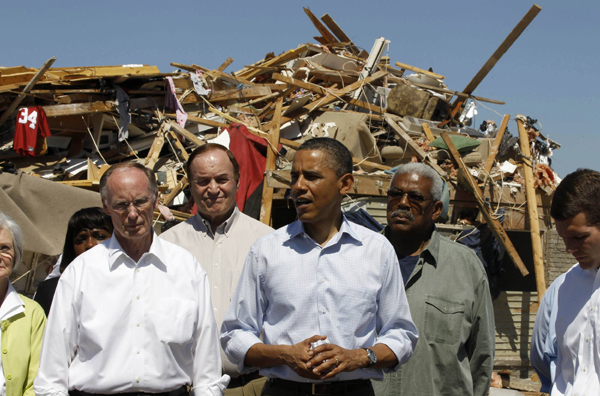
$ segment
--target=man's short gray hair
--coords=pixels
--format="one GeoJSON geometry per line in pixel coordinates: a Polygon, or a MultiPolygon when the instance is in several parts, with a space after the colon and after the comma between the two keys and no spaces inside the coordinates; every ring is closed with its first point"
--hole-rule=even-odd
{"type": "Polygon", "coordinates": [[[0,229],[3,229],[7,231],[11,234],[13,247],[15,254],[13,261],[13,271],[17,268],[21,261],[23,256],[24,246],[24,241],[22,233],[19,225],[3,212],[0,212],[0,229]]]}
{"type": "MultiPolygon", "coordinates": [[[[394,174],[392,179],[397,176],[403,174],[408,173],[413,174],[417,174],[430,180],[432,184],[431,190],[430,192],[432,196],[433,201],[440,201],[441,199],[443,188],[443,180],[435,170],[429,166],[423,163],[408,163],[398,167],[394,174]]],[[[391,188],[391,181],[390,186],[391,188]]]]}
{"type": "Polygon", "coordinates": [[[133,161],[129,161],[121,163],[112,165],[103,175],[100,180],[100,192],[102,200],[106,200],[108,195],[108,186],[107,188],[108,181],[111,175],[116,172],[129,169],[137,169],[144,173],[148,180],[150,189],[151,190],[153,202],[156,198],[158,191],[158,187],[155,175],[153,171],[138,163],[133,161]]]}

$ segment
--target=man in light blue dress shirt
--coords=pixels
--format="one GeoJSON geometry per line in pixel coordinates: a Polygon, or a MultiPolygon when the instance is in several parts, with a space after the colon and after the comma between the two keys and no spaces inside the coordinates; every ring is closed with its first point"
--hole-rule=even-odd
{"type": "Polygon", "coordinates": [[[557,277],[545,293],[539,305],[532,334],[530,356],[530,360],[533,367],[537,373],[542,384],[540,392],[550,393],[555,374],[557,353],[556,350],[556,336],[555,325],[556,321],[558,292],[565,278],[566,272],[557,277]]]}
{"type": "Polygon", "coordinates": [[[297,151],[292,168],[291,192],[299,220],[259,239],[250,250],[236,290],[221,329],[221,344],[228,358],[245,372],[258,368],[269,380],[263,390],[263,395],[304,395],[319,394],[374,395],[369,379],[383,379],[383,372],[395,371],[410,358],[417,341],[417,331],[410,314],[396,255],[392,246],[383,236],[347,221],[341,211],[342,198],[353,189],[352,158],[347,148],[338,141],[326,137],[307,140],[297,151]]]}

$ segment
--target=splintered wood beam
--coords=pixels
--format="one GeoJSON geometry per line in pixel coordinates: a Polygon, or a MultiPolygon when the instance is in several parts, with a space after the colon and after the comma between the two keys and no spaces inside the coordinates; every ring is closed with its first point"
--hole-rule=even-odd
{"type": "Polygon", "coordinates": [[[5,112],[0,117],[0,127],[10,117],[27,95],[33,88],[55,61],[57,57],[53,57],[46,61],[43,65],[32,78],[19,95],[13,101],[9,106],[5,112]]]}
{"type": "Polygon", "coordinates": [[[170,193],[163,198],[163,204],[164,206],[168,206],[179,193],[189,185],[188,180],[186,176],[183,176],[183,177],[176,185],[170,193]]]}
{"type": "Polygon", "coordinates": [[[500,127],[496,136],[492,147],[488,156],[487,161],[484,166],[484,170],[485,178],[483,184],[485,186],[489,177],[489,174],[492,168],[499,150],[500,145],[508,123],[510,119],[510,115],[506,114],[503,118],[500,127]]]}
{"type": "MultiPolygon", "coordinates": [[[[303,88],[321,95],[326,96],[332,93],[337,95],[340,91],[333,92],[321,86],[303,81],[298,79],[290,78],[282,75],[278,73],[273,73],[273,78],[277,80],[281,81],[293,86],[303,88]]],[[[349,98],[347,99],[342,99],[346,102],[371,111],[378,113],[385,113],[386,109],[380,107],[361,100],[349,98]]]]}
{"type": "Polygon", "coordinates": [[[195,135],[183,128],[178,124],[174,121],[170,120],[166,120],[166,123],[169,124],[174,131],[187,139],[188,139],[198,146],[201,146],[207,144],[195,135]]]}
{"type": "MultiPolygon", "coordinates": [[[[188,117],[187,121],[197,123],[208,126],[215,127],[227,128],[230,124],[223,123],[216,121],[206,119],[199,117],[188,115],[188,117]]],[[[176,116],[177,117],[175,113],[166,113],[165,116],[171,119],[176,119],[176,116]]]]}
{"type": "Polygon", "coordinates": [[[99,181],[100,178],[99,169],[93,162],[89,157],[87,160],[87,180],[94,181],[99,181]]]}
{"type": "Polygon", "coordinates": [[[321,18],[321,19],[334,35],[338,38],[340,42],[345,42],[349,43],[348,47],[354,55],[359,55],[360,51],[352,41],[346,34],[339,26],[331,17],[330,15],[326,13],[321,18]]]}
{"type": "Polygon", "coordinates": [[[282,116],[281,125],[317,108],[326,106],[336,101],[341,97],[351,93],[365,85],[382,78],[388,74],[384,71],[379,71],[362,80],[357,81],[349,85],[342,89],[336,91],[335,95],[329,94],[322,98],[315,100],[288,117],[282,116]]]}
{"type": "Polygon", "coordinates": [[[157,133],[152,145],[148,152],[147,156],[144,161],[144,165],[149,169],[154,170],[154,166],[155,166],[158,160],[161,151],[164,145],[165,141],[164,137],[165,131],[164,123],[157,133]]]}
{"type": "Polygon", "coordinates": [[[400,127],[397,124],[390,116],[386,115],[385,118],[387,122],[404,143],[406,143],[417,156],[421,161],[427,164],[433,168],[442,178],[447,178],[447,173],[443,169],[438,166],[436,162],[432,160],[406,132],[400,127]]]}
{"type": "Polygon", "coordinates": [[[475,99],[479,101],[489,103],[503,105],[507,102],[476,96],[460,92],[438,87],[434,87],[429,85],[417,83],[411,81],[410,84],[418,87],[423,89],[430,90],[438,92],[451,94],[459,98],[466,99],[470,98],[475,99]]]}
{"type": "MultiPolygon", "coordinates": [[[[276,169],[276,161],[279,154],[277,150],[279,145],[280,131],[280,123],[283,104],[283,97],[279,97],[276,102],[275,112],[273,117],[272,126],[267,139],[269,143],[267,150],[266,165],[266,171],[276,169]]],[[[273,188],[269,187],[265,176],[262,195],[260,215],[260,221],[267,225],[271,224],[272,205],[273,195],[273,188]]]]}
{"type": "Polygon", "coordinates": [[[399,67],[402,69],[409,70],[418,73],[422,74],[438,79],[444,79],[446,78],[442,75],[423,69],[406,64],[399,62],[395,62],[395,66],[399,67]]]}
{"type": "Polygon", "coordinates": [[[432,141],[435,140],[435,137],[432,132],[427,122],[423,122],[425,123],[422,123],[422,128],[427,138],[430,142],[434,142],[432,141]]]}
{"type": "Polygon", "coordinates": [[[249,88],[237,89],[233,89],[214,91],[210,99],[211,102],[234,100],[244,100],[258,98],[268,95],[272,94],[271,89],[267,87],[253,86],[249,88]]]}
{"type": "MultiPolygon", "coordinates": [[[[511,32],[483,66],[468,84],[462,92],[467,94],[471,94],[483,80],[501,58],[529,25],[541,10],[541,7],[536,4],[534,4],[527,13],[511,32]]],[[[455,106],[462,100],[458,99],[454,102],[453,106],[455,106]]]]}
{"type": "Polygon", "coordinates": [[[189,159],[189,155],[179,139],[177,137],[175,133],[171,130],[169,130],[168,134],[173,141],[172,143],[176,148],[180,150],[181,154],[180,154],[184,161],[186,161],[189,159]]]}
{"type": "Polygon", "coordinates": [[[544,264],[537,203],[537,198],[534,183],[534,166],[531,160],[531,154],[528,135],[523,123],[523,116],[517,115],[516,117],[518,128],[521,153],[521,161],[523,165],[523,170],[526,189],[526,197],[530,227],[530,232],[532,244],[532,249],[536,283],[539,301],[540,301],[546,290],[544,264]]]}
{"type": "Polygon", "coordinates": [[[216,71],[220,72],[224,72],[225,69],[233,62],[233,58],[229,57],[226,61],[217,68],[216,71]]]}
{"type": "Polygon", "coordinates": [[[47,117],[54,117],[78,115],[82,115],[96,113],[112,112],[117,110],[117,106],[115,102],[109,101],[96,101],[96,102],[56,105],[42,106],[45,112],[47,117]]]}
{"type": "MultiPolygon", "coordinates": [[[[306,51],[314,49],[317,52],[323,52],[320,48],[313,45],[304,44],[295,49],[291,49],[282,54],[256,65],[266,67],[278,65],[293,59],[296,59],[304,55],[306,51]]],[[[255,77],[264,73],[264,71],[256,69],[246,70],[240,71],[236,73],[237,77],[242,76],[249,80],[255,77]]]]}
{"type": "Polygon", "coordinates": [[[339,41],[335,37],[319,20],[310,10],[309,8],[303,8],[305,12],[324,39],[324,44],[332,43],[336,43],[339,41]]]}
{"type": "Polygon", "coordinates": [[[452,156],[462,172],[465,179],[468,184],[467,189],[472,192],[481,213],[493,234],[495,235],[499,242],[506,250],[515,265],[524,277],[529,273],[514,246],[510,240],[506,232],[499,221],[491,215],[486,206],[483,198],[483,194],[476,182],[472,178],[471,174],[465,165],[461,156],[447,132],[442,132],[441,136],[448,148],[452,156]]]}
{"type": "MultiPolygon", "coordinates": [[[[391,175],[377,176],[356,174],[354,177],[355,181],[349,194],[354,195],[386,196],[389,184],[391,179],[391,175]]],[[[270,170],[266,172],[266,178],[268,186],[272,188],[282,188],[287,189],[291,188],[291,175],[290,171],[278,170],[270,170]]]]}
{"type": "MultiPolygon", "coordinates": [[[[383,171],[390,170],[392,167],[357,158],[353,157],[353,164],[359,166],[365,170],[369,172],[376,171],[383,171]]],[[[302,143],[282,138],[280,138],[279,143],[295,150],[297,150],[302,143]]]]}

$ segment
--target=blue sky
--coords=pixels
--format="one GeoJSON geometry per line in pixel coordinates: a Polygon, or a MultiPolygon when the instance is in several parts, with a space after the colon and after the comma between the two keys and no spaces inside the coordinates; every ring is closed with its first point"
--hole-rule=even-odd
{"type": "MultiPolygon", "coordinates": [[[[328,12],[357,45],[369,51],[377,37],[382,36],[391,41],[389,55],[393,63],[398,61],[434,71],[445,76],[450,89],[461,91],[533,4],[522,0],[486,1],[356,1],[352,0],[291,2],[279,1],[235,1],[205,2],[184,0],[176,2],[153,1],[3,1],[0,6],[0,66],[18,66],[39,67],[52,56],[57,56],[54,67],[115,65],[131,63],[157,65],[163,73],[172,71],[171,62],[194,63],[214,69],[231,55],[235,62],[225,71],[236,71],[263,58],[268,51],[277,54],[307,42],[316,43],[313,37],[319,34],[301,8],[308,6],[318,18],[328,12]]],[[[543,126],[542,133],[563,145],[553,158],[553,167],[562,177],[581,166],[599,170],[600,140],[596,115],[599,109],[600,83],[596,72],[600,57],[600,1],[570,1],[537,1],[542,8],[541,12],[475,91],[475,95],[505,101],[506,105],[485,105],[501,114],[523,114],[539,120],[543,126]]],[[[502,120],[495,112],[479,107],[478,123],[486,119],[502,120]]],[[[516,122],[510,121],[509,130],[516,135],[516,122]]]]}

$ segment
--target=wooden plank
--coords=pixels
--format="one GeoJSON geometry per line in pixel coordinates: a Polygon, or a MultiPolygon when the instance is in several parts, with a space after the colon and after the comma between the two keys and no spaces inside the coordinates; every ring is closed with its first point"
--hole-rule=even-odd
{"type": "Polygon", "coordinates": [[[149,169],[154,170],[154,166],[155,166],[158,160],[161,151],[164,145],[165,141],[165,137],[164,136],[165,132],[164,123],[159,130],[147,155],[144,161],[144,165],[149,169]]]}
{"type": "Polygon", "coordinates": [[[304,11],[322,36],[324,40],[324,44],[333,43],[337,43],[338,41],[334,36],[327,28],[326,26],[322,24],[316,16],[311,12],[309,8],[304,8],[303,6],[304,11]]]}
{"type": "Polygon", "coordinates": [[[416,86],[420,88],[434,91],[438,92],[451,94],[460,98],[466,99],[469,98],[478,100],[478,101],[495,104],[502,105],[506,104],[506,102],[472,95],[460,92],[438,87],[434,87],[429,85],[417,83],[410,81],[410,84],[416,86]]]}
{"type": "Polygon", "coordinates": [[[483,184],[485,186],[489,177],[489,174],[492,168],[494,163],[504,134],[509,120],[510,120],[510,114],[505,114],[502,120],[501,125],[495,138],[494,142],[487,160],[484,166],[484,170],[485,178],[483,184]]]}
{"type": "MultiPolygon", "coordinates": [[[[325,96],[334,94],[341,97],[337,92],[332,92],[321,86],[314,84],[302,81],[302,80],[286,77],[278,73],[273,73],[273,78],[277,80],[285,82],[290,85],[303,88],[322,95],[325,96]]],[[[371,111],[379,113],[385,113],[386,109],[369,103],[361,100],[349,98],[346,99],[342,98],[346,102],[371,111]]]]}
{"type": "Polygon", "coordinates": [[[447,178],[447,173],[443,169],[438,166],[436,162],[432,160],[404,130],[397,125],[397,124],[390,116],[386,115],[385,118],[388,124],[401,139],[405,143],[414,151],[419,159],[433,168],[443,178],[447,178]]]}
{"type": "Polygon", "coordinates": [[[530,224],[530,232],[532,244],[532,249],[537,291],[541,301],[546,290],[543,254],[537,207],[537,202],[534,184],[534,166],[531,160],[531,154],[528,134],[524,127],[523,120],[525,117],[518,115],[516,117],[518,128],[521,153],[521,161],[523,165],[523,170],[526,188],[527,206],[530,224]]]}
{"type": "Polygon", "coordinates": [[[432,141],[435,140],[435,137],[432,132],[427,122],[425,122],[421,124],[423,130],[427,138],[430,142],[434,142],[432,141]]]}
{"type": "Polygon", "coordinates": [[[100,177],[99,170],[97,166],[96,166],[90,158],[88,158],[87,161],[87,180],[98,181],[99,181],[100,177]]]}
{"type": "Polygon", "coordinates": [[[267,87],[256,87],[255,86],[248,88],[244,88],[241,90],[237,89],[233,89],[214,91],[209,101],[214,102],[232,100],[245,100],[257,98],[272,94],[271,89],[267,87]]]}
{"type": "MultiPolygon", "coordinates": [[[[279,154],[277,150],[279,145],[280,131],[280,124],[283,102],[283,96],[277,99],[275,111],[271,125],[272,125],[268,138],[269,146],[267,150],[266,165],[265,171],[276,169],[276,161],[279,154]]],[[[265,176],[261,201],[260,220],[264,224],[268,225],[272,224],[271,214],[272,212],[273,188],[269,187],[265,176]]]]}
{"type": "Polygon", "coordinates": [[[349,85],[342,89],[336,91],[335,95],[330,94],[320,99],[315,100],[302,108],[299,111],[292,115],[281,117],[281,125],[317,108],[325,106],[337,101],[341,97],[351,93],[365,85],[382,78],[387,74],[385,71],[379,71],[362,80],[357,81],[354,83],[349,85]]]}
{"type": "MultiPolygon", "coordinates": [[[[299,58],[299,57],[304,55],[307,51],[312,50],[316,52],[323,52],[320,48],[313,45],[308,44],[304,44],[295,49],[291,49],[285,52],[284,53],[257,65],[267,67],[281,64],[290,60],[299,58]]],[[[249,80],[255,77],[264,73],[265,72],[255,69],[251,70],[246,70],[240,71],[236,73],[237,76],[241,76],[249,80]]]]}
{"type": "Polygon", "coordinates": [[[5,112],[0,117],[0,125],[4,124],[17,108],[26,96],[27,93],[32,90],[36,83],[40,80],[56,59],[56,57],[52,57],[47,61],[44,64],[31,79],[20,94],[13,101],[9,106],[5,112]]]}
{"type": "Polygon", "coordinates": [[[217,68],[216,71],[220,72],[224,72],[225,69],[233,62],[233,58],[230,57],[217,68]]]}
{"type": "Polygon", "coordinates": [[[359,56],[360,51],[352,41],[346,34],[339,26],[331,17],[330,15],[326,13],[321,18],[321,19],[334,35],[338,38],[340,42],[345,42],[349,43],[348,47],[353,54],[359,56]]]}
{"type": "Polygon", "coordinates": [[[61,79],[94,78],[102,77],[107,78],[113,77],[117,78],[124,75],[136,76],[137,77],[152,75],[161,75],[160,71],[157,66],[141,65],[143,66],[128,66],[114,65],[112,66],[101,66],[79,67],[74,67],[54,68],[50,71],[52,75],[61,79]]]}
{"type": "MultiPolygon", "coordinates": [[[[536,4],[534,4],[527,13],[511,32],[478,72],[462,91],[464,93],[471,94],[483,80],[501,58],[533,20],[541,10],[541,7],[536,4]]],[[[455,106],[459,102],[458,98],[453,105],[455,106]]]]}
{"type": "Polygon", "coordinates": [[[399,62],[395,62],[395,66],[418,73],[422,74],[438,79],[444,79],[446,78],[442,75],[423,69],[406,64],[399,62]]]}
{"type": "Polygon", "coordinates": [[[163,198],[163,205],[168,206],[179,193],[189,185],[188,180],[186,176],[184,176],[176,185],[171,191],[168,195],[163,198]]]}
{"type": "MultiPolygon", "coordinates": [[[[187,121],[189,122],[193,122],[208,126],[217,127],[227,128],[230,124],[223,123],[216,121],[206,119],[199,117],[188,115],[188,117],[187,121]]],[[[176,119],[176,114],[174,113],[166,113],[165,116],[171,119],[176,119]]]]}
{"type": "MultiPolygon", "coordinates": [[[[364,195],[386,197],[388,188],[392,176],[383,176],[381,177],[356,174],[358,175],[354,175],[355,181],[353,186],[349,194],[354,195],[364,195]]],[[[291,176],[290,171],[276,170],[270,170],[266,172],[268,186],[274,188],[282,188],[287,189],[291,188],[291,176]]]]}
{"type": "Polygon", "coordinates": [[[53,117],[77,115],[81,115],[106,112],[116,111],[117,107],[115,102],[109,101],[104,102],[102,101],[97,101],[95,102],[86,103],[66,104],[58,105],[42,106],[45,112],[47,117],[53,117]]]}
{"type": "MultiPolygon", "coordinates": [[[[379,171],[377,170],[383,171],[391,169],[391,167],[381,164],[376,163],[369,161],[364,160],[353,157],[353,164],[358,165],[366,171],[379,171]]],[[[278,141],[282,144],[296,150],[300,147],[301,143],[286,139],[282,138],[278,141]]]]}
{"type": "Polygon", "coordinates": [[[501,245],[504,247],[515,265],[520,271],[523,276],[530,274],[529,273],[505,231],[499,221],[490,214],[483,199],[483,195],[477,184],[473,180],[459,153],[447,132],[442,132],[441,135],[455,161],[463,172],[465,178],[469,185],[470,189],[473,193],[477,204],[490,229],[496,237],[501,245]]]}
{"type": "Polygon", "coordinates": [[[170,120],[166,120],[166,123],[168,123],[174,131],[199,146],[200,146],[207,144],[195,135],[183,128],[178,124],[176,122],[169,119],[170,120]]]}
{"type": "Polygon", "coordinates": [[[185,161],[189,160],[189,155],[184,147],[181,142],[176,135],[172,130],[169,130],[168,134],[173,141],[175,142],[171,143],[181,152],[180,155],[183,159],[185,161]]]}

